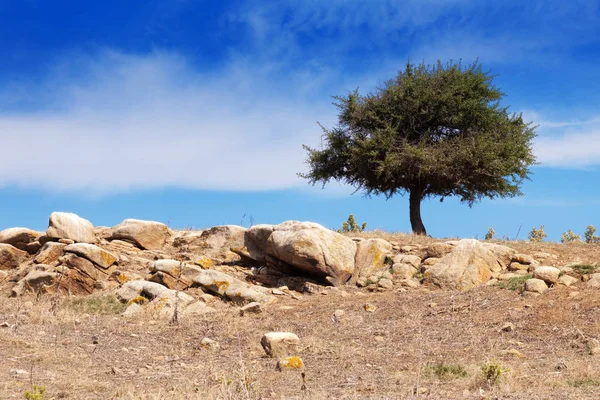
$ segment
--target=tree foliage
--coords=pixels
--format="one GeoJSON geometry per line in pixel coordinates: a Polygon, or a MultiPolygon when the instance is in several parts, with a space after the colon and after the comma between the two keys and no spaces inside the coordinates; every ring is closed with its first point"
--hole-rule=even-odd
{"type": "Polygon", "coordinates": [[[422,199],[433,196],[457,196],[470,206],[483,198],[511,197],[519,195],[521,182],[529,177],[529,167],[536,162],[531,147],[536,128],[524,121],[521,114],[509,113],[508,107],[499,105],[503,95],[492,83],[493,77],[483,71],[478,62],[465,67],[459,62],[414,65],[408,62],[405,69],[372,93],[365,95],[359,94],[358,89],[344,96],[336,96],[334,104],[339,110],[337,125],[330,129],[323,127],[323,146],[317,150],[304,145],[308,155],[309,173],[299,174],[314,184],[318,182],[325,184],[333,179],[349,184],[368,195],[385,195],[388,199],[397,194],[410,194],[411,225],[415,233],[426,233],[420,217],[420,204],[422,199]]]}

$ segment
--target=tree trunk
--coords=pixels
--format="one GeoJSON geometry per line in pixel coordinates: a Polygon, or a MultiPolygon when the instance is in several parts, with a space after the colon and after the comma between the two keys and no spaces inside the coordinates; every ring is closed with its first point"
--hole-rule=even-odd
{"type": "Polygon", "coordinates": [[[419,235],[427,235],[426,230],[421,218],[421,203],[423,196],[423,191],[419,189],[411,189],[409,197],[410,220],[413,233],[419,235]]]}

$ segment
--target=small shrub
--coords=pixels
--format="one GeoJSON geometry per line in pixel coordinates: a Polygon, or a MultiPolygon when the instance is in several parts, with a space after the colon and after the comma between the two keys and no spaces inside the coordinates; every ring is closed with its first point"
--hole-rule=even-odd
{"type": "Polygon", "coordinates": [[[600,236],[595,236],[596,228],[592,225],[587,225],[585,233],[584,231],[585,242],[589,244],[596,243],[600,243],[600,236]]]}
{"type": "Polygon", "coordinates": [[[32,390],[27,390],[23,395],[24,398],[28,400],[44,400],[46,388],[43,386],[33,385],[33,386],[32,390]]]}
{"type": "Polygon", "coordinates": [[[495,230],[491,227],[490,227],[485,235],[485,240],[490,240],[494,239],[496,231],[495,233],[495,230]]]}
{"type": "Polygon", "coordinates": [[[574,265],[569,265],[574,271],[582,275],[590,274],[594,272],[595,272],[598,267],[596,264],[596,266],[589,264],[576,264],[574,265]]]}
{"type": "Polygon", "coordinates": [[[522,276],[515,277],[505,281],[501,281],[496,285],[502,289],[507,289],[513,291],[523,291],[524,289],[525,281],[532,278],[532,275],[524,275],[522,276]]]}
{"type": "Polygon", "coordinates": [[[424,373],[426,377],[430,377],[435,376],[440,379],[447,380],[455,379],[468,376],[468,374],[464,367],[460,365],[447,364],[442,362],[432,365],[426,367],[424,373]]]}
{"type": "Polygon", "coordinates": [[[529,233],[528,237],[531,242],[542,242],[547,235],[544,230],[544,225],[541,225],[540,228],[533,227],[531,231],[529,233]]]}
{"type": "Polygon", "coordinates": [[[113,295],[90,295],[92,296],[76,297],[70,298],[65,301],[64,306],[74,309],[80,313],[110,315],[119,314],[123,312],[128,305],[122,303],[113,295]]]}
{"type": "Polygon", "coordinates": [[[581,236],[577,234],[575,234],[570,228],[569,230],[568,230],[561,235],[561,243],[577,243],[582,242],[581,236]]]}
{"type": "Polygon", "coordinates": [[[338,232],[344,233],[355,232],[361,232],[365,231],[367,224],[368,223],[364,222],[360,225],[357,223],[353,214],[350,214],[347,221],[343,222],[342,227],[338,232]]]}
{"type": "Polygon", "coordinates": [[[510,370],[506,368],[496,360],[491,360],[482,366],[481,369],[484,378],[489,385],[495,385],[499,383],[505,373],[510,370]]]}

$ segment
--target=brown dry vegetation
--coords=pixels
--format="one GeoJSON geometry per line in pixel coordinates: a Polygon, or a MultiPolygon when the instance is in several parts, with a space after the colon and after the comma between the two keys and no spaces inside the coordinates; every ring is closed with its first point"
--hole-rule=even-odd
{"type": "MultiPolygon", "coordinates": [[[[370,292],[352,287],[327,290],[327,294],[303,295],[298,299],[283,297],[261,314],[240,316],[236,306],[218,302],[216,313],[184,318],[175,326],[150,314],[128,319],[121,316],[122,306],[106,296],[61,299],[54,315],[51,298],[4,298],[0,304],[0,323],[7,322],[8,327],[0,328],[0,399],[18,399],[35,384],[46,387],[45,399],[437,399],[596,399],[600,397],[600,355],[590,355],[589,340],[600,338],[600,292],[588,288],[581,282],[573,287],[557,287],[538,297],[526,297],[517,292],[495,287],[483,287],[460,293],[428,287],[405,291],[370,292]],[[266,357],[260,345],[261,336],[267,331],[288,331],[296,333],[301,339],[299,354],[305,365],[303,378],[300,371],[276,371],[276,360],[266,357]],[[484,379],[481,367],[493,362],[501,364],[505,370],[495,384],[484,379]],[[221,346],[219,350],[204,349],[200,343],[204,336],[216,340],[221,346]],[[505,332],[500,329],[507,322],[515,324],[515,331],[505,332]],[[332,317],[335,310],[345,310],[343,318],[338,322],[332,317]],[[365,303],[376,305],[375,313],[365,312],[365,303]]],[[[546,252],[558,255],[557,266],[577,261],[592,263],[600,262],[600,246],[591,245],[509,242],[510,246],[525,253],[546,252]]],[[[423,244],[431,239],[391,234],[388,238],[403,244],[423,244]]]]}

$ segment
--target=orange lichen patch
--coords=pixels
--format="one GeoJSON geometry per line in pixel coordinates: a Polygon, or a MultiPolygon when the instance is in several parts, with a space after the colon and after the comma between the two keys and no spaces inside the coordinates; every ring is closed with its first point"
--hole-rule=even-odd
{"type": "Polygon", "coordinates": [[[296,370],[300,369],[304,367],[304,364],[301,358],[297,356],[290,356],[292,357],[287,357],[282,359],[278,361],[278,368],[281,370],[296,370]]]}
{"type": "Polygon", "coordinates": [[[129,305],[134,304],[141,304],[139,305],[145,304],[148,300],[148,299],[142,296],[137,296],[130,300],[129,300],[127,304],[129,305]]]}
{"type": "Polygon", "coordinates": [[[376,306],[372,304],[368,303],[364,305],[364,307],[365,311],[370,312],[374,312],[376,310],[376,306]]]}
{"type": "Polygon", "coordinates": [[[214,285],[217,287],[219,293],[224,293],[228,288],[230,284],[228,281],[214,281],[213,284],[214,285]]]}
{"type": "Polygon", "coordinates": [[[117,262],[117,258],[115,257],[109,253],[104,251],[102,251],[100,252],[101,258],[102,260],[105,265],[110,266],[117,262]]]}
{"type": "Polygon", "coordinates": [[[214,266],[214,261],[211,259],[207,257],[202,257],[197,260],[196,261],[195,263],[205,269],[212,268],[210,267],[214,266]]]}
{"type": "Polygon", "coordinates": [[[122,284],[126,283],[131,280],[130,279],[126,274],[122,273],[116,275],[115,279],[120,283],[122,284]]]}

